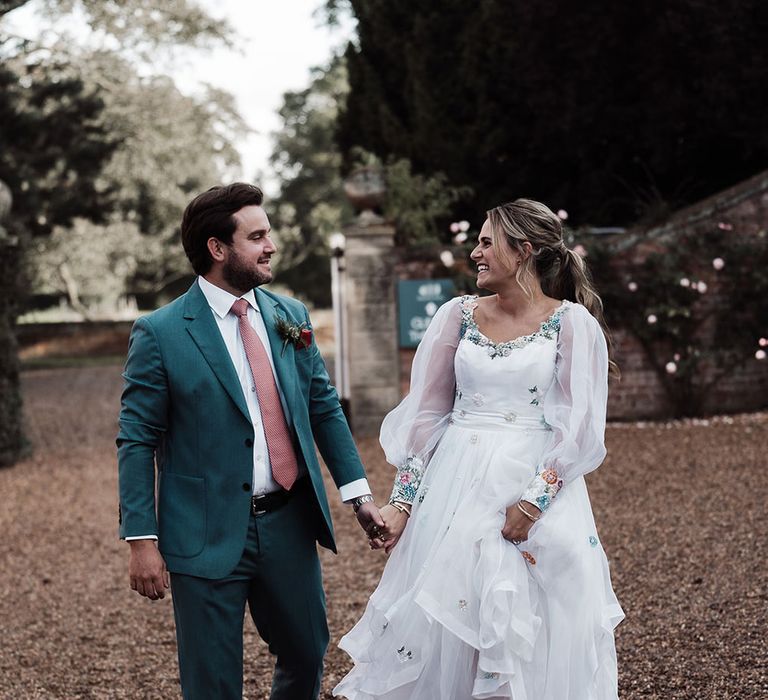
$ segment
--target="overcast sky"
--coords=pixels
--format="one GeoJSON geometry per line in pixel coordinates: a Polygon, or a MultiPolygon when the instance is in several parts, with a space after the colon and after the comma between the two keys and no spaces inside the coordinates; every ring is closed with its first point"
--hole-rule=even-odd
{"type": "MultiPolygon", "coordinates": [[[[331,32],[313,13],[323,0],[287,0],[283,2],[269,0],[198,0],[215,17],[225,17],[238,32],[237,47],[231,50],[185,52],[170,71],[182,91],[193,92],[200,83],[205,82],[221,87],[235,95],[241,114],[256,133],[239,144],[243,160],[242,177],[261,180],[266,189],[274,193],[274,185],[267,161],[271,148],[270,134],[280,126],[277,114],[284,91],[302,89],[308,85],[311,67],[327,64],[334,49],[344,45],[354,30],[349,22],[331,32]]],[[[8,16],[8,27],[30,38],[38,38],[42,24],[36,13],[38,2],[31,2],[8,16]]],[[[71,28],[77,33],[77,25],[71,28]]]]}

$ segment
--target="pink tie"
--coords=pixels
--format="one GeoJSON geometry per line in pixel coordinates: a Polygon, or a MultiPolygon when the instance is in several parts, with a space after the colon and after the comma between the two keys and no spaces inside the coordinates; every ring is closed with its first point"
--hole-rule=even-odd
{"type": "Polygon", "coordinates": [[[297,479],[298,467],[287,424],[269,359],[263,344],[247,319],[248,303],[245,299],[237,299],[230,310],[238,317],[239,329],[254,381],[262,417],[273,477],[284,489],[289,490],[297,479]]]}

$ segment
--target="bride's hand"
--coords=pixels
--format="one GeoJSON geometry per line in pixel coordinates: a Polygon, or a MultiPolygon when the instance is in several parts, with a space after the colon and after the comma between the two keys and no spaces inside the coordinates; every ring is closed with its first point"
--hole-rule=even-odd
{"type": "Polygon", "coordinates": [[[381,516],[384,521],[384,528],[382,529],[383,545],[386,553],[389,554],[399,540],[407,524],[409,516],[405,513],[391,505],[387,503],[380,511],[381,516]]]}
{"type": "MultiPolygon", "coordinates": [[[[501,532],[504,538],[514,544],[519,544],[528,539],[529,532],[534,522],[530,519],[521,511],[517,502],[509,506],[506,510],[506,520],[501,532]]],[[[523,501],[523,506],[530,514],[537,518],[540,516],[541,512],[537,507],[527,501],[523,501]]]]}

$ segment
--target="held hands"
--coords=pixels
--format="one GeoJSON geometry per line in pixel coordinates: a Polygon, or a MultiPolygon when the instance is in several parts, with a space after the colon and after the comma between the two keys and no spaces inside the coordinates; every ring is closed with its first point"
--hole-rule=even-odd
{"type": "Polygon", "coordinates": [[[398,542],[407,524],[409,516],[408,510],[404,507],[398,507],[392,504],[388,504],[379,510],[384,521],[384,526],[380,532],[380,536],[375,538],[371,538],[370,545],[372,549],[378,549],[383,548],[388,555],[398,542]]]}
{"type": "Polygon", "coordinates": [[[525,501],[519,501],[509,506],[506,510],[506,520],[504,526],[501,531],[503,537],[507,540],[516,545],[528,539],[528,535],[531,528],[541,515],[541,510],[529,502],[525,501]]]}
{"type": "Polygon", "coordinates": [[[147,597],[151,600],[161,599],[165,597],[165,589],[170,588],[169,574],[164,561],[158,549],[155,540],[130,540],[130,556],[129,569],[130,587],[142,596],[147,597]]]}
{"type": "Polygon", "coordinates": [[[370,539],[377,536],[384,530],[384,522],[378,508],[374,502],[367,502],[360,505],[356,512],[356,516],[359,524],[366,533],[370,539]]]}

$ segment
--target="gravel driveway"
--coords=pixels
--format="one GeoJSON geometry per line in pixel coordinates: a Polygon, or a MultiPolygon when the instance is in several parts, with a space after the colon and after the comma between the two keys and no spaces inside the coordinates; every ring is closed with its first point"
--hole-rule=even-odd
{"type": "MultiPolygon", "coordinates": [[[[611,561],[615,587],[628,616],[617,632],[621,698],[766,700],[768,693],[766,637],[768,617],[768,527],[765,447],[768,441],[768,413],[699,421],[611,425],[608,430],[609,459],[588,481],[602,540],[611,561]]],[[[127,546],[117,540],[116,466],[114,440],[121,382],[119,366],[30,371],[23,376],[29,434],[35,446],[34,456],[13,468],[0,471],[0,639],[0,698],[178,698],[171,600],[152,602],[137,597],[127,586],[127,546]]],[[[384,554],[367,549],[350,512],[332,498],[340,555],[322,552],[332,640],[323,688],[325,697],[350,664],[334,644],[361,612],[383,566],[384,554]]],[[[246,638],[246,698],[267,698],[271,673],[270,656],[248,622],[246,638]]],[[[374,439],[359,442],[377,497],[388,497],[391,474],[374,439]]]]}

